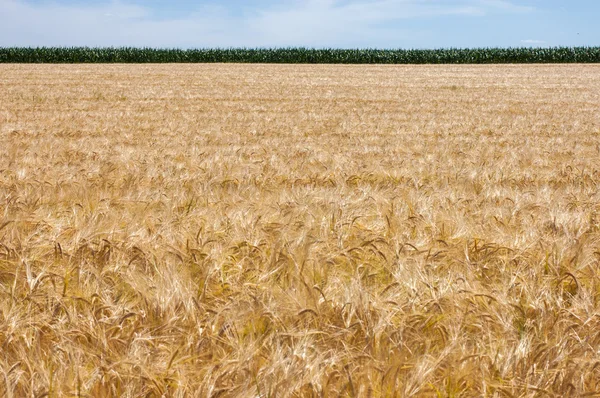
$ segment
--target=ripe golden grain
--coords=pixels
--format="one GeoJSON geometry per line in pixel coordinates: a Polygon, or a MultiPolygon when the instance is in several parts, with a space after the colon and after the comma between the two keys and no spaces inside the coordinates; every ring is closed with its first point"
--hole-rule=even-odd
{"type": "Polygon", "coordinates": [[[600,179],[600,67],[592,65],[472,66],[62,65],[0,65],[0,395],[14,396],[360,396],[576,396],[600,394],[600,196],[597,184],[600,179]]]}

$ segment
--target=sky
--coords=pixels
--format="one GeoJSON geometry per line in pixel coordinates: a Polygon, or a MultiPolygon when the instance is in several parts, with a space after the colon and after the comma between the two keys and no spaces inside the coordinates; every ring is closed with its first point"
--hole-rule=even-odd
{"type": "Polygon", "coordinates": [[[600,0],[298,0],[211,0],[203,1],[181,0],[0,0],[0,47],[27,46],[89,46],[94,47],[119,46],[185,48],[246,47],[381,48],[448,48],[497,47],[600,46],[600,0]]]}

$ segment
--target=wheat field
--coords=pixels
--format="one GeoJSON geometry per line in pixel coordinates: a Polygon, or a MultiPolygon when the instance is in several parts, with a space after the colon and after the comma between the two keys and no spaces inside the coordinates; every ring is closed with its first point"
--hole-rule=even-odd
{"type": "Polygon", "coordinates": [[[8,397],[410,397],[529,397],[600,396],[600,67],[595,65],[423,66],[214,65],[0,65],[0,395],[8,397]]]}

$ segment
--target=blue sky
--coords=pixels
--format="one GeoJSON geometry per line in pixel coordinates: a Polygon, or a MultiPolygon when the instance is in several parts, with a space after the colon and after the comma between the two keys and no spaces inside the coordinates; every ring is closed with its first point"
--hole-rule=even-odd
{"type": "Polygon", "coordinates": [[[536,46],[600,46],[600,0],[299,0],[224,0],[218,1],[162,0],[0,0],[0,46],[139,46],[193,48],[218,47],[273,47],[292,46],[354,48],[372,47],[383,48],[505,47],[536,46]]]}

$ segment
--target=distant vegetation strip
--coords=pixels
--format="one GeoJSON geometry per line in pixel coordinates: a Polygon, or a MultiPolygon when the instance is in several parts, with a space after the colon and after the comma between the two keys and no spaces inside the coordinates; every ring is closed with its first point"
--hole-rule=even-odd
{"type": "Polygon", "coordinates": [[[298,48],[248,49],[242,48],[220,49],[165,49],[124,47],[118,48],[60,47],[20,48],[12,47],[0,48],[0,63],[275,63],[298,64],[482,64],[533,63],[600,63],[600,47],[509,48],[445,49],[426,50],[400,49],[392,50],[370,49],[320,49],[298,48]]]}

